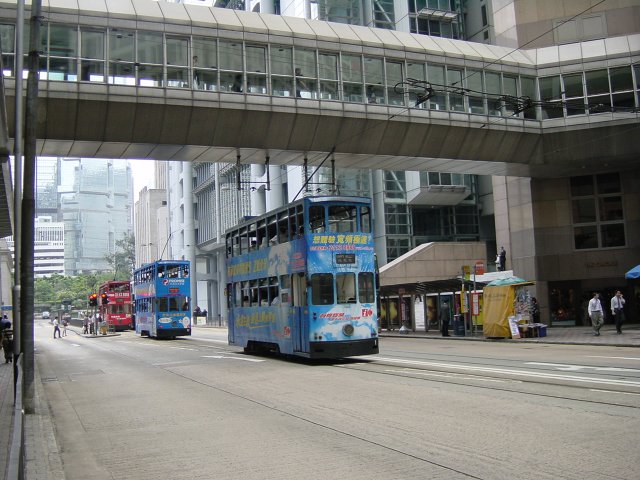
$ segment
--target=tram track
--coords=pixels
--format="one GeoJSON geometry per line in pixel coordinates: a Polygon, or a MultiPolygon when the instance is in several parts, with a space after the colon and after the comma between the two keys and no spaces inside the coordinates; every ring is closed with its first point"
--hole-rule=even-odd
{"type": "Polygon", "coordinates": [[[555,376],[553,382],[545,381],[545,377],[519,379],[516,372],[511,378],[495,375],[491,376],[468,373],[461,373],[453,371],[445,365],[438,369],[420,368],[405,366],[400,366],[396,363],[374,360],[347,362],[334,367],[359,371],[371,374],[408,378],[418,381],[441,383],[494,391],[498,391],[558,400],[574,401],[582,403],[625,408],[640,409],[640,388],[632,392],[628,391],[597,388],[593,379],[594,385],[577,385],[562,383],[562,375],[555,376]],[[611,396],[615,395],[621,400],[617,401],[586,397],[593,396],[611,396]],[[539,391],[539,386],[544,386],[553,390],[562,390],[558,393],[548,393],[539,391]]]}
{"type": "MultiPolygon", "coordinates": [[[[349,429],[329,420],[311,410],[306,413],[303,409],[279,404],[270,397],[243,392],[232,385],[221,386],[212,378],[195,378],[186,367],[185,363],[202,364],[206,354],[216,351],[225,356],[248,357],[280,362],[285,369],[288,362],[302,366],[311,363],[304,360],[284,361],[280,357],[247,355],[238,350],[223,343],[191,339],[174,342],[122,337],[121,341],[129,345],[137,345],[137,351],[123,351],[110,341],[92,344],[128,360],[137,362],[180,378],[187,382],[251,404],[275,413],[332,433],[385,451],[402,460],[421,462],[430,470],[437,469],[440,473],[436,478],[459,478],[488,479],[497,477],[485,473],[493,465],[498,471],[507,468],[499,458],[474,458],[469,467],[450,462],[442,455],[442,451],[454,450],[458,446],[444,442],[433,450],[423,452],[386,440],[384,436],[369,435],[358,428],[349,429]],[[177,358],[183,355],[170,355],[166,364],[145,358],[144,348],[170,348],[177,353],[181,350],[191,358],[177,358]]],[[[635,408],[639,406],[616,402],[579,398],[531,392],[526,387],[544,382],[525,382],[509,379],[506,386],[499,384],[506,379],[493,377],[432,369],[410,367],[381,358],[344,360],[337,362],[314,362],[309,368],[337,368],[370,374],[409,378],[415,381],[428,381],[474,388],[505,392],[609,406],[635,408]],[[480,383],[491,382],[491,386],[480,383]]],[[[538,478],[577,478],[571,475],[547,472],[540,470],[538,478]]],[[[574,387],[578,392],[582,389],[574,387]]]]}
{"type": "MultiPolygon", "coordinates": [[[[410,378],[420,381],[428,381],[546,398],[568,400],[590,404],[640,409],[640,380],[634,381],[619,380],[620,375],[604,371],[600,375],[604,380],[588,376],[568,375],[564,373],[553,373],[550,368],[538,367],[539,373],[528,372],[520,367],[505,365],[504,359],[487,357],[481,359],[464,355],[455,355],[454,358],[464,362],[446,360],[441,358],[431,359],[420,358],[413,352],[397,352],[391,357],[382,355],[369,357],[365,359],[345,359],[341,361],[330,361],[313,362],[313,365],[327,365],[338,368],[349,369],[375,374],[410,378]],[[562,391],[555,393],[539,392],[540,386],[562,391]]],[[[209,353],[213,351],[242,358],[246,354],[217,340],[185,339],[178,340],[179,345],[175,345],[171,342],[170,348],[180,350],[200,351],[209,353]]],[[[150,347],[168,348],[165,342],[144,338],[144,345],[150,347]]],[[[250,358],[260,358],[266,360],[280,360],[280,357],[268,356],[257,357],[251,354],[250,358]]],[[[128,343],[143,345],[133,337],[120,340],[128,343]]],[[[311,362],[302,358],[287,360],[305,364],[311,362]]],[[[168,370],[174,363],[170,362],[166,366],[168,370]]]]}

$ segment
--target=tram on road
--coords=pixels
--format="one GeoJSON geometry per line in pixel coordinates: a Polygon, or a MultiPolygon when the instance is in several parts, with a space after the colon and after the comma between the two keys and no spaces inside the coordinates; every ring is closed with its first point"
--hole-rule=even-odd
{"type": "Polygon", "coordinates": [[[146,264],[134,271],[133,280],[135,299],[135,330],[137,334],[144,335],[154,338],[174,338],[178,336],[190,336],[192,323],[190,307],[190,261],[162,260],[146,264]]]}
{"type": "Polygon", "coordinates": [[[108,281],[99,286],[98,292],[99,311],[102,318],[116,331],[121,331],[132,328],[131,282],[127,281],[108,281]]]}
{"type": "Polygon", "coordinates": [[[378,353],[378,338],[372,208],[369,198],[342,196],[320,196],[304,198],[261,216],[252,218],[227,231],[225,235],[227,258],[227,295],[229,326],[229,344],[243,347],[246,352],[274,351],[282,354],[311,358],[337,358],[378,353]]]}

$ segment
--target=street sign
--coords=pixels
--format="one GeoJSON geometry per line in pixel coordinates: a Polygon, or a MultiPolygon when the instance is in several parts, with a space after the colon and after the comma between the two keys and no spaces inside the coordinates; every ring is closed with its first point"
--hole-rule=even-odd
{"type": "Polygon", "coordinates": [[[462,267],[463,271],[463,276],[465,280],[470,280],[471,274],[471,268],[469,265],[465,265],[462,267]]]}
{"type": "Polygon", "coordinates": [[[485,271],[485,265],[484,261],[476,261],[475,268],[475,275],[484,275],[485,271]]]}
{"type": "Polygon", "coordinates": [[[472,296],[472,315],[477,317],[480,313],[479,297],[479,293],[473,291],[472,296]]]}

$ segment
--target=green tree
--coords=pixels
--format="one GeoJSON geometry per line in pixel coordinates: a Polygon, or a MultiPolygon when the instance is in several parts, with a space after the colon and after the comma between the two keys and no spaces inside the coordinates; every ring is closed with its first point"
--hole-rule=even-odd
{"type": "Polygon", "coordinates": [[[114,255],[106,255],[104,258],[109,264],[112,270],[112,278],[115,280],[130,280],[135,267],[135,236],[131,233],[124,233],[120,239],[116,241],[115,250],[114,255]]]}
{"type": "Polygon", "coordinates": [[[54,311],[58,310],[63,301],[70,301],[75,310],[86,308],[89,294],[97,292],[99,285],[112,278],[112,274],[108,273],[102,274],[89,274],[74,276],[64,276],[57,274],[42,278],[36,278],[34,284],[34,301],[36,305],[54,311]]]}

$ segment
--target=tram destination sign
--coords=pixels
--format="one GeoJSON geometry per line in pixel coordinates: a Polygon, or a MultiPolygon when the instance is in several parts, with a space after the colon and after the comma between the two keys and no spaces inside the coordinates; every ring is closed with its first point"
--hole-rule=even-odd
{"type": "Polygon", "coordinates": [[[355,264],[355,254],[351,253],[339,253],[335,255],[335,260],[337,265],[346,264],[355,264]]]}

